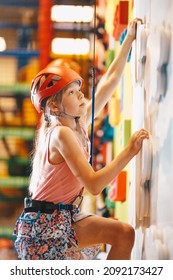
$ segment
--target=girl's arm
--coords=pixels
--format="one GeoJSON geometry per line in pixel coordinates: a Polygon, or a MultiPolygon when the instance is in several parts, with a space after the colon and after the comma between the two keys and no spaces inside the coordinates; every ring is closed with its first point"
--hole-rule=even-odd
{"type": "Polygon", "coordinates": [[[74,175],[80,182],[91,194],[96,195],[102,192],[102,191],[128,163],[139,151],[141,148],[143,139],[149,138],[148,132],[143,129],[133,134],[127,147],[109,164],[98,171],[94,171],[90,164],[88,162],[84,155],[82,150],[73,132],[70,128],[66,127],[57,127],[53,132],[52,137],[54,138],[52,140],[57,150],[62,156],[68,165],[74,175]]]}
{"type": "MultiPolygon", "coordinates": [[[[122,75],[127,59],[133,40],[134,41],[136,34],[136,22],[140,19],[136,19],[129,23],[128,28],[127,34],[118,54],[100,81],[95,95],[95,118],[103,108],[110,98],[111,96],[118,84],[122,75]]],[[[87,109],[87,124],[88,126],[91,122],[91,118],[92,102],[91,100],[88,104],[87,109]]]]}

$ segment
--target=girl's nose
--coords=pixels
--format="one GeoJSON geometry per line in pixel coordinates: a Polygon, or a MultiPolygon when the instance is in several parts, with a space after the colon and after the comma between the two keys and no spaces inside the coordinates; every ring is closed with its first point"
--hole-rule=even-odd
{"type": "Polygon", "coordinates": [[[84,97],[84,93],[80,91],[78,91],[78,95],[80,99],[84,97]]]}

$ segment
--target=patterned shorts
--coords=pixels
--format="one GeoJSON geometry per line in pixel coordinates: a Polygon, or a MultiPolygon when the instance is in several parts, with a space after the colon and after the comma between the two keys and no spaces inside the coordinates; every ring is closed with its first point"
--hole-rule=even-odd
{"type": "Polygon", "coordinates": [[[14,235],[16,236],[15,245],[19,260],[88,260],[92,259],[96,256],[100,249],[100,245],[93,245],[95,246],[79,249],[78,246],[78,242],[76,234],[72,226],[72,221],[77,221],[90,215],[82,215],[82,214],[77,207],[76,209],[72,211],[64,210],[60,211],[56,210],[51,214],[40,213],[40,214],[34,212],[22,214],[17,221],[14,230],[14,235]]]}

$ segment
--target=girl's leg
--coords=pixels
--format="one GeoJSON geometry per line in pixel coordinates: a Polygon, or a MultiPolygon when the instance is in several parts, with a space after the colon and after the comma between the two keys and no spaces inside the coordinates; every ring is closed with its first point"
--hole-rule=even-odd
{"type": "Polygon", "coordinates": [[[96,244],[111,244],[111,249],[108,255],[107,259],[112,260],[117,260],[130,259],[133,246],[134,242],[134,229],[128,224],[117,221],[107,218],[96,216],[91,216],[84,219],[74,223],[73,224],[74,229],[77,235],[78,240],[79,244],[79,248],[87,247],[96,244]]]}

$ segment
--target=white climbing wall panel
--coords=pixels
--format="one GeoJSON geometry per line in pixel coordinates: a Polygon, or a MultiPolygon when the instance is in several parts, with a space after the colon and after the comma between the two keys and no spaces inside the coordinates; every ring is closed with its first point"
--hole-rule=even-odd
{"type": "Polygon", "coordinates": [[[143,25],[139,22],[137,28],[137,37],[133,47],[131,63],[131,68],[133,84],[133,113],[132,122],[133,132],[143,127],[149,130],[151,134],[150,141],[144,141],[143,146],[141,151],[131,163],[130,168],[130,188],[129,211],[130,221],[136,229],[136,238],[133,255],[133,259],[173,259],[173,147],[173,49],[173,0],[136,0],[134,3],[134,16],[143,19],[143,25]]]}

